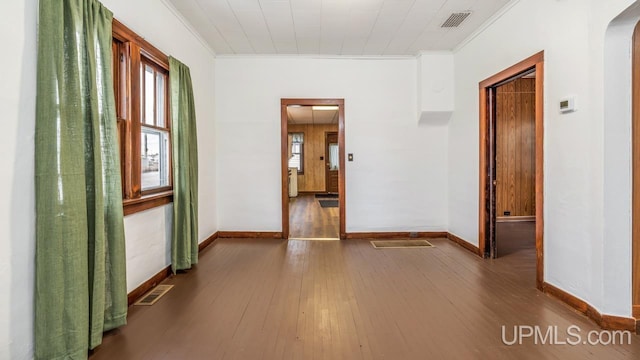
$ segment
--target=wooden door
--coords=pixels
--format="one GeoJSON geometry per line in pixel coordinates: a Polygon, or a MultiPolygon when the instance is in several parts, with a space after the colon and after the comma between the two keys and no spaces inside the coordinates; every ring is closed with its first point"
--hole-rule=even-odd
{"type": "Polygon", "coordinates": [[[330,193],[338,193],[339,165],[339,154],[338,135],[335,131],[330,133],[326,133],[325,140],[325,154],[326,172],[325,170],[326,178],[326,191],[330,193]]]}
{"type": "Polygon", "coordinates": [[[497,185],[496,194],[496,215],[498,221],[510,219],[531,220],[535,219],[535,78],[520,78],[497,87],[496,92],[496,106],[495,110],[496,118],[496,181],[497,185]]]}

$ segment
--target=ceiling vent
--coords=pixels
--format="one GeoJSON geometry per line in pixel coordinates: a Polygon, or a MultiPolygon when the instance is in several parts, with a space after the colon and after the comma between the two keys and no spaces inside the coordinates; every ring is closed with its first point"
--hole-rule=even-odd
{"type": "Polygon", "coordinates": [[[452,13],[450,16],[441,26],[443,28],[450,28],[457,27],[472,13],[469,11],[465,12],[452,13]]]}

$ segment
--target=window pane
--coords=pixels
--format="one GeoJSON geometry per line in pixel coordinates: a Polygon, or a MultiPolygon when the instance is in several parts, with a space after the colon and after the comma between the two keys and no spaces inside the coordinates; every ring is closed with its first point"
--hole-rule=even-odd
{"type": "Polygon", "coordinates": [[[300,172],[300,154],[293,154],[291,158],[289,159],[288,166],[292,168],[297,168],[300,172]]]}
{"type": "Polygon", "coordinates": [[[330,170],[338,170],[339,166],[339,155],[338,150],[339,148],[337,143],[330,143],[329,146],[329,166],[330,170]]]}
{"type": "Polygon", "coordinates": [[[141,150],[142,190],[146,190],[169,185],[169,173],[168,132],[142,127],[141,136],[141,150]]]}
{"type": "Polygon", "coordinates": [[[155,89],[155,84],[154,69],[148,65],[143,65],[145,66],[144,87],[144,102],[145,100],[144,109],[144,124],[155,125],[154,119],[155,89]]]}
{"type": "Polygon", "coordinates": [[[159,127],[166,127],[165,120],[165,87],[164,83],[165,78],[164,74],[158,72],[156,75],[157,86],[156,93],[156,102],[157,110],[156,108],[157,120],[156,125],[159,127]]]}
{"type": "Polygon", "coordinates": [[[292,133],[292,142],[295,143],[304,143],[304,133],[292,133]]]}

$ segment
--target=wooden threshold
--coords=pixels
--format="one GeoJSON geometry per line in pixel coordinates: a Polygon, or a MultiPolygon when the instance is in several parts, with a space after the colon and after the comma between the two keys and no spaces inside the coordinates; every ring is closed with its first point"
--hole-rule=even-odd
{"type": "Polygon", "coordinates": [[[219,231],[218,236],[220,238],[235,238],[256,239],[260,239],[262,238],[267,239],[280,239],[284,236],[282,232],[260,232],[238,231],[219,231]]]}
{"type": "MultiPolygon", "coordinates": [[[[127,295],[128,302],[128,306],[130,306],[134,303],[141,297],[156,286],[161,282],[172,275],[171,269],[171,265],[168,266],[159,271],[159,272],[146,281],[141,284],[127,295]]],[[[219,237],[217,232],[216,232],[203,241],[198,245],[199,252],[201,252],[214,242],[219,237]]]]}
{"type": "Polygon", "coordinates": [[[602,314],[591,305],[583,300],[576,297],[548,283],[544,282],[542,288],[543,292],[560,300],[579,312],[583,314],[592,320],[603,329],[610,330],[626,330],[636,332],[636,319],[603,314],[602,314]]]}
{"type": "Polygon", "coordinates": [[[504,216],[502,217],[497,217],[496,220],[498,222],[532,222],[536,220],[536,216],[504,216]]]}

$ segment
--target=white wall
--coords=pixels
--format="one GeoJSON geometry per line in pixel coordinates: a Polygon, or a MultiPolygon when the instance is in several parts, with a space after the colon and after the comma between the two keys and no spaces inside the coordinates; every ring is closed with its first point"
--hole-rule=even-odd
{"type": "MultiPolygon", "coordinates": [[[[0,83],[0,110],[3,120],[3,130],[0,134],[0,168],[9,169],[0,179],[0,286],[0,344],[0,359],[28,359],[33,357],[33,304],[35,224],[34,195],[34,142],[37,0],[0,2],[0,13],[4,15],[0,27],[0,39],[9,52],[0,57],[0,68],[11,70],[3,72],[3,79],[0,83]]],[[[200,240],[217,231],[215,199],[215,138],[213,90],[213,77],[214,57],[184,26],[162,2],[150,0],[141,1],[103,0],[104,4],[112,10],[117,18],[165,52],[179,59],[190,67],[193,79],[198,120],[200,163],[200,240]]],[[[128,290],[132,289],[169,264],[166,229],[170,228],[170,206],[133,215],[125,218],[127,242],[128,290]]]]}
{"type": "Polygon", "coordinates": [[[446,124],[449,120],[454,110],[454,105],[455,91],[454,87],[455,79],[455,69],[454,56],[452,52],[443,51],[441,52],[423,52],[419,54],[417,58],[418,68],[418,75],[417,79],[418,83],[418,114],[420,123],[429,124],[446,124]]]}
{"type": "Polygon", "coordinates": [[[217,57],[215,74],[218,170],[218,209],[225,209],[218,214],[220,230],[257,231],[281,231],[280,98],[345,98],[345,121],[346,153],[354,153],[354,162],[346,162],[346,232],[369,231],[410,231],[447,230],[447,126],[418,126],[417,121],[417,64],[415,59],[342,59],[293,57],[217,57]]]}
{"type": "Polygon", "coordinates": [[[0,359],[27,359],[32,357],[33,339],[33,304],[35,231],[34,188],[34,143],[36,44],[36,0],[31,1],[0,1],[0,12],[4,16],[0,24],[0,40],[9,51],[5,51],[0,58],[0,68],[5,69],[0,86],[0,113],[2,117],[3,129],[0,134],[0,168],[4,169],[0,182],[0,290],[0,359]]]}
{"type": "MultiPolygon", "coordinates": [[[[605,124],[604,87],[605,34],[610,21],[634,1],[630,0],[590,1],[573,0],[521,0],[476,37],[455,52],[456,77],[456,110],[450,123],[449,156],[449,230],[475,244],[478,238],[478,82],[516,63],[541,50],[545,50],[545,127],[544,208],[545,280],[585,300],[604,313],[630,317],[630,236],[605,236],[604,192],[605,124]],[[577,95],[579,111],[562,116],[557,110],[558,101],[569,94],[577,95]],[[604,254],[612,248],[618,250],[607,266],[604,254]]],[[[625,216],[629,220],[628,203],[610,204],[611,216],[625,216]]],[[[608,157],[606,162],[621,163],[618,169],[630,166],[627,158],[608,157]]],[[[630,96],[621,89],[613,89],[615,96],[630,96]]],[[[618,189],[623,192],[622,199],[630,196],[629,189],[618,189]]],[[[625,176],[625,173],[612,173],[606,177],[625,176]]],[[[631,135],[623,130],[622,137],[631,135]]],[[[621,56],[630,57],[628,51],[621,56]]]]}
{"type": "Polygon", "coordinates": [[[607,31],[605,40],[604,75],[604,159],[604,241],[602,248],[604,258],[603,267],[606,271],[604,275],[604,307],[611,308],[626,306],[607,294],[625,294],[631,289],[627,281],[631,282],[631,278],[623,277],[621,281],[617,281],[620,274],[628,273],[631,262],[632,248],[631,244],[632,234],[632,204],[631,200],[632,186],[632,167],[631,162],[632,145],[631,141],[632,107],[632,80],[631,52],[632,46],[631,35],[640,17],[640,3],[636,2],[611,23],[607,31]]]}

